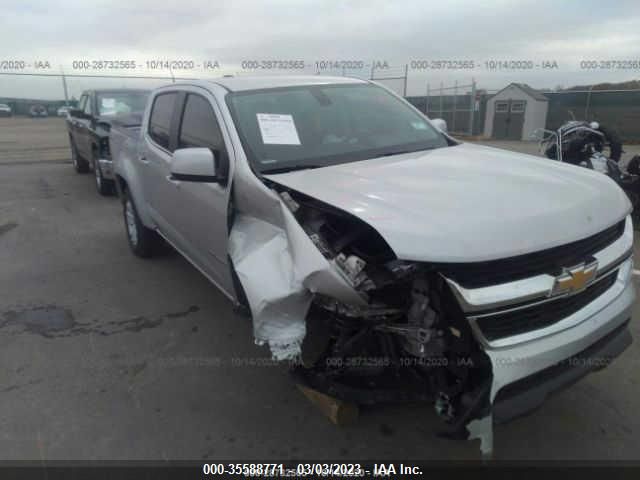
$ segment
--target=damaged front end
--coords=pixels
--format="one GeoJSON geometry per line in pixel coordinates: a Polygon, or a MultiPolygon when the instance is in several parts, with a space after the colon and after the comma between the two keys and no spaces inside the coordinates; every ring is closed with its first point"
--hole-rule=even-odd
{"type": "Polygon", "coordinates": [[[492,380],[491,362],[476,341],[461,309],[445,278],[429,264],[398,260],[389,246],[376,230],[354,216],[303,194],[268,181],[267,185],[278,198],[278,220],[271,222],[239,214],[233,224],[230,237],[230,255],[252,315],[257,344],[268,344],[275,358],[282,360],[298,360],[293,372],[298,382],[333,397],[358,404],[428,401],[445,423],[441,433],[452,438],[482,438],[482,453],[491,453],[490,393],[492,380]]]}

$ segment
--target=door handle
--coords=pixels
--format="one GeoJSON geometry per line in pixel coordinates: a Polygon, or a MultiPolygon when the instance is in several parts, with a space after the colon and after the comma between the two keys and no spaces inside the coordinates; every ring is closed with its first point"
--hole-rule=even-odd
{"type": "Polygon", "coordinates": [[[138,157],[140,161],[144,164],[148,164],[149,162],[145,155],[141,155],[138,157]]]}
{"type": "Polygon", "coordinates": [[[176,188],[180,188],[181,182],[182,181],[174,179],[171,175],[170,176],[169,174],[166,178],[168,182],[169,182],[175,186],[176,188]]]}

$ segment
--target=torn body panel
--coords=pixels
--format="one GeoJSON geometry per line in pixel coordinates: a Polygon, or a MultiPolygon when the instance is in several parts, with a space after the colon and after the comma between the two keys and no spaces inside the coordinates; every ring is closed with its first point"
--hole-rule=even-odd
{"type": "MultiPolygon", "coordinates": [[[[256,342],[268,344],[276,359],[303,359],[293,370],[299,383],[339,399],[360,404],[411,401],[431,402],[444,424],[441,434],[450,438],[479,439],[482,455],[491,456],[493,449],[493,423],[501,418],[494,411],[500,390],[555,363],[563,361],[606,332],[593,332],[593,322],[586,322],[579,329],[508,349],[493,349],[485,344],[472,327],[448,279],[439,270],[437,264],[399,260],[381,235],[371,226],[349,213],[270,180],[261,185],[265,196],[261,209],[270,201],[269,215],[261,218],[238,211],[230,235],[230,255],[248,299],[253,318],[256,342]],[[536,358],[545,364],[533,364],[536,358]]],[[[603,325],[613,328],[610,311],[601,316],[603,325]]],[[[628,298],[618,303],[627,309],[630,302],[628,298]]],[[[524,412],[530,405],[525,401],[519,408],[524,412]]],[[[621,278],[620,289],[628,284],[621,278]]],[[[626,310],[618,316],[629,318],[626,310]]]]}
{"type": "Polygon", "coordinates": [[[305,319],[314,294],[320,293],[353,305],[367,305],[362,295],[355,291],[315,247],[282,201],[274,194],[272,200],[280,215],[263,220],[240,212],[234,219],[229,239],[229,254],[246,295],[253,318],[255,339],[258,344],[268,344],[274,357],[279,360],[294,359],[300,352],[300,348],[306,332],[305,319]]]}
{"type": "Polygon", "coordinates": [[[471,398],[491,377],[487,359],[474,340],[470,329],[444,279],[436,272],[416,263],[399,261],[384,240],[372,227],[346,213],[292,190],[267,181],[261,190],[264,196],[260,209],[246,208],[239,194],[229,239],[229,254],[247,299],[252,315],[256,343],[270,346],[273,357],[279,360],[302,358],[302,364],[293,371],[300,383],[344,400],[361,404],[407,401],[431,401],[443,420],[456,431],[450,436],[462,436],[465,425],[477,418],[475,405],[471,398]],[[261,210],[266,211],[262,219],[254,215],[261,210]]]}

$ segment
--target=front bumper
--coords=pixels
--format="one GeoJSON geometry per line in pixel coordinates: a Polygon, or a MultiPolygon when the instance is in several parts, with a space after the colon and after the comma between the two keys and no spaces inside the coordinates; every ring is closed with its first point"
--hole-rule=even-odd
{"type": "Polygon", "coordinates": [[[109,159],[99,158],[99,163],[102,175],[104,179],[111,180],[115,178],[113,167],[113,161],[109,159]]]}
{"type": "Polygon", "coordinates": [[[630,258],[620,268],[616,282],[607,292],[575,315],[581,317],[579,322],[559,332],[524,343],[502,348],[490,348],[485,346],[485,351],[491,361],[493,372],[493,381],[491,391],[491,401],[496,409],[494,413],[497,421],[505,421],[537,407],[549,393],[571,383],[591,371],[606,366],[610,359],[620,354],[632,341],[626,324],[631,317],[635,294],[634,286],[630,279],[633,263],[630,258]]]}
{"type": "Polygon", "coordinates": [[[498,393],[493,406],[493,417],[496,423],[504,423],[512,419],[525,414],[539,407],[549,395],[574,383],[589,373],[606,367],[611,361],[617,357],[633,342],[627,321],[609,333],[585,350],[555,365],[524,378],[503,388],[498,393]]]}

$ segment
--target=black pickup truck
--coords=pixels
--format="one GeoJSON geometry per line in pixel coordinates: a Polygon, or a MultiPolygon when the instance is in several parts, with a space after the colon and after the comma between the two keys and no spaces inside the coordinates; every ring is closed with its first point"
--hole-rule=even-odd
{"type": "Polygon", "coordinates": [[[104,89],[102,90],[87,90],[82,93],[77,108],[71,109],[67,118],[67,124],[74,168],[79,173],[94,172],[97,190],[102,195],[109,195],[114,192],[113,171],[108,139],[111,123],[115,119],[130,116],[141,116],[144,111],[149,91],[140,89],[104,89]]]}

